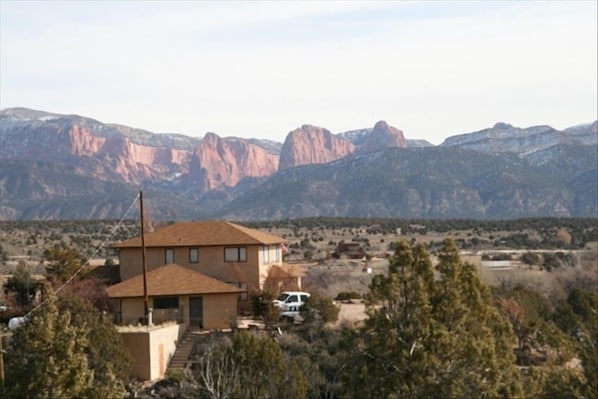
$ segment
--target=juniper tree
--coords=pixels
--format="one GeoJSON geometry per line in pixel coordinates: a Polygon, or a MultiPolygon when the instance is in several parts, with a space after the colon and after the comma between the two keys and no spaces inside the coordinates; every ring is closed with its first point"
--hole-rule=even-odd
{"type": "Polygon", "coordinates": [[[449,331],[448,345],[438,354],[447,371],[441,392],[451,397],[474,397],[499,398],[519,395],[521,389],[518,372],[514,365],[515,361],[513,347],[517,341],[510,324],[492,304],[492,300],[489,290],[480,280],[475,266],[460,260],[456,246],[452,240],[446,240],[438,255],[439,261],[437,266],[438,278],[433,298],[433,314],[449,331]]]}
{"type": "Polygon", "coordinates": [[[434,353],[434,345],[446,335],[446,330],[433,319],[430,294],[434,283],[433,269],[428,254],[420,244],[412,250],[406,242],[399,242],[396,247],[394,255],[390,260],[388,275],[374,275],[366,301],[368,318],[360,335],[364,346],[355,352],[354,357],[346,364],[348,391],[352,391],[356,396],[370,398],[417,398],[426,395],[432,396],[437,382],[436,370],[438,363],[434,353]]]}
{"type": "Polygon", "coordinates": [[[516,340],[508,323],[491,304],[489,292],[480,281],[473,266],[462,262],[453,241],[446,241],[439,253],[439,261],[435,272],[428,253],[422,243],[411,247],[405,242],[398,243],[394,255],[390,258],[388,274],[374,276],[366,302],[368,317],[362,330],[348,339],[348,346],[354,349],[344,374],[347,393],[366,398],[402,398],[469,397],[502,398],[520,395],[520,385],[512,351],[516,340]]]}
{"type": "Polygon", "coordinates": [[[133,362],[130,352],[125,346],[121,336],[117,331],[109,315],[99,311],[89,302],[70,295],[59,297],[59,311],[71,313],[71,324],[83,328],[87,336],[89,344],[84,348],[84,352],[87,357],[89,366],[94,372],[94,384],[85,394],[90,398],[102,398],[119,397],[125,394],[125,383],[129,377],[133,362]]]}
{"type": "Polygon", "coordinates": [[[56,245],[48,250],[44,250],[44,259],[48,262],[46,266],[46,271],[48,275],[61,281],[65,281],[74,275],[80,268],[82,264],[82,259],[78,252],[73,248],[64,248],[56,245]]]}
{"type": "Polygon", "coordinates": [[[41,309],[33,313],[20,327],[15,330],[6,354],[5,395],[9,398],[29,398],[52,399],[80,397],[84,397],[85,392],[93,387],[93,374],[84,351],[88,344],[87,336],[83,327],[72,325],[71,320],[71,314],[67,312],[59,313],[56,296],[48,292],[47,301],[41,309]]]}
{"type": "Polygon", "coordinates": [[[41,284],[33,279],[28,267],[24,261],[19,261],[13,272],[13,274],[5,283],[4,288],[6,291],[14,293],[15,306],[29,306],[32,298],[41,284]]]}
{"type": "Polygon", "coordinates": [[[90,305],[83,302],[76,298],[58,298],[47,286],[45,290],[46,301],[41,307],[33,312],[21,326],[16,329],[6,353],[5,395],[9,398],[46,398],[50,399],[69,398],[93,399],[103,397],[108,398],[124,396],[124,381],[128,376],[131,364],[130,356],[123,345],[122,340],[111,322],[90,305]]]}
{"type": "Polygon", "coordinates": [[[235,361],[239,366],[239,383],[240,391],[235,396],[239,398],[274,398],[279,397],[280,390],[285,377],[286,367],[282,351],[277,343],[269,338],[261,337],[241,331],[234,335],[232,346],[235,361]]]}
{"type": "Polygon", "coordinates": [[[199,363],[195,366],[187,376],[196,388],[198,397],[251,399],[256,398],[279,398],[284,397],[301,399],[306,397],[309,388],[306,378],[303,374],[303,369],[300,359],[286,359],[278,343],[269,337],[256,335],[250,332],[238,331],[230,340],[211,341],[202,351],[199,363]]]}

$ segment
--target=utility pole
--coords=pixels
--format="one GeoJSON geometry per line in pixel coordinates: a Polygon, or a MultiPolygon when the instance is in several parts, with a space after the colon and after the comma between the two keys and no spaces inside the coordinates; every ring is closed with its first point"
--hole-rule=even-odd
{"type": "Polygon", "coordinates": [[[147,281],[146,276],[147,272],[146,257],[146,253],[144,229],[144,218],[143,197],[143,193],[141,190],[139,194],[140,204],[141,233],[142,258],[143,274],[143,285],[144,305],[144,309],[145,321],[146,325],[149,325],[149,308],[148,304],[149,302],[147,288],[147,281]]]}
{"type": "Polygon", "coordinates": [[[1,388],[4,384],[4,370],[3,351],[3,334],[1,328],[0,330],[0,386],[1,388]]]}

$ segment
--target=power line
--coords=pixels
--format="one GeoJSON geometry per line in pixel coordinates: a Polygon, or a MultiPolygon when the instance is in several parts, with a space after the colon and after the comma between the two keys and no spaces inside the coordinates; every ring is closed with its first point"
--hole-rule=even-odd
{"type": "MultiPolygon", "coordinates": [[[[101,251],[112,238],[115,234],[118,229],[124,222],[130,212],[133,208],[137,201],[139,200],[140,194],[136,194],[138,195],[134,198],[129,207],[112,232],[96,249],[68,279],[57,289],[55,291],[56,295],[59,292],[77,276],[83,269],[89,265],[91,260],[101,251]]],[[[44,300],[41,302],[25,315],[24,318],[28,318],[27,317],[45,304],[47,300],[44,300]]]]}

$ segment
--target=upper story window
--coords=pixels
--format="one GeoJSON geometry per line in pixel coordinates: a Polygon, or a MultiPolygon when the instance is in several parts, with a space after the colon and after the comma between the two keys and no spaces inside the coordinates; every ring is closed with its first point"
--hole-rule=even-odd
{"type": "Polygon", "coordinates": [[[174,263],[174,249],[172,248],[166,248],[165,251],[165,264],[169,264],[174,263]]]}
{"type": "Polygon", "coordinates": [[[269,258],[269,247],[267,246],[263,246],[262,249],[262,258],[263,264],[268,264],[270,263],[269,258]]]}
{"type": "Polygon", "coordinates": [[[227,247],[226,249],[225,247],[224,260],[226,262],[245,262],[247,261],[247,257],[246,248],[244,247],[227,247]]]}
{"type": "Polygon", "coordinates": [[[280,261],[280,256],[281,250],[279,246],[273,248],[273,262],[275,263],[279,263],[280,261]]]}
{"type": "Polygon", "coordinates": [[[189,263],[198,263],[199,261],[199,248],[189,248],[189,263]]]}

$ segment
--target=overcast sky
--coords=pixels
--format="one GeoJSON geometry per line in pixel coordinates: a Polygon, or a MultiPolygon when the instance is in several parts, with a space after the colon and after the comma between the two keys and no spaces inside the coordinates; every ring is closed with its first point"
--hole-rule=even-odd
{"type": "Polygon", "coordinates": [[[480,130],[502,120],[520,127],[547,124],[559,129],[597,120],[597,45],[597,1],[472,2],[425,1],[343,2],[301,2],[119,1],[41,2],[0,0],[0,108],[24,107],[59,113],[72,113],[157,132],[171,132],[202,137],[208,130],[222,136],[255,137],[283,141],[287,133],[303,124],[317,125],[338,132],[373,126],[380,119],[402,130],[408,139],[425,139],[437,145],[448,136],[480,130]]]}

